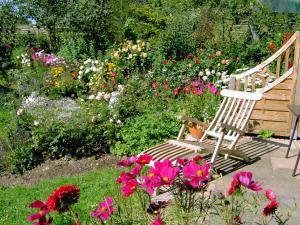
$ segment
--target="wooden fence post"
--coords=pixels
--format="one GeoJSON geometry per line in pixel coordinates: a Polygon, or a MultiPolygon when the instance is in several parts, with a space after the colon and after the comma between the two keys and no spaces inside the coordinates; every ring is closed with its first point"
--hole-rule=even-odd
{"type": "Polygon", "coordinates": [[[231,90],[235,90],[236,88],[236,80],[235,76],[230,76],[229,85],[229,89],[231,90]]]}

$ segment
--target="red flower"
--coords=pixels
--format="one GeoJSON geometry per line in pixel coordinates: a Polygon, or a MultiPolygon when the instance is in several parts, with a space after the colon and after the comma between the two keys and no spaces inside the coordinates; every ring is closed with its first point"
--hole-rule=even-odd
{"type": "Polygon", "coordinates": [[[212,54],[210,54],[210,59],[214,59],[214,55],[212,54]]]}
{"type": "Polygon", "coordinates": [[[116,77],[116,73],[115,72],[111,72],[111,77],[114,78],[116,77]]]}
{"type": "Polygon", "coordinates": [[[184,89],[184,92],[189,93],[190,91],[190,85],[186,85],[184,89]]]}
{"type": "Polygon", "coordinates": [[[169,62],[167,60],[163,60],[162,63],[164,65],[165,65],[169,62]]]}
{"type": "Polygon", "coordinates": [[[133,168],[130,172],[126,173],[127,172],[121,172],[121,173],[117,179],[116,181],[123,184],[130,180],[135,179],[138,174],[140,173],[142,166],[138,164],[137,166],[133,168]]]}
{"type": "Polygon", "coordinates": [[[157,216],[151,224],[152,225],[163,225],[164,224],[161,218],[159,217],[161,216],[157,216]]]}
{"type": "Polygon", "coordinates": [[[288,69],[289,68],[293,67],[293,61],[289,61],[288,65],[288,69]]]}
{"type": "Polygon", "coordinates": [[[263,215],[266,216],[270,215],[271,214],[275,213],[276,210],[279,206],[279,202],[278,202],[275,200],[271,200],[268,205],[267,204],[263,210],[263,215]]]}
{"type": "Polygon", "coordinates": [[[276,46],[274,42],[270,42],[269,44],[269,48],[272,54],[275,53],[276,46]]]}
{"type": "Polygon", "coordinates": [[[193,58],[193,56],[190,52],[186,57],[186,58],[191,59],[193,58]]]}
{"type": "Polygon", "coordinates": [[[201,62],[199,57],[195,57],[194,60],[195,64],[200,64],[200,62],[201,62]]]}
{"type": "Polygon", "coordinates": [[[176,60],[172,59],[171,60],[172,64],[176,64],[176,60]]]}
{"type": "Polygon", "coordinates": [[[78,77],[78,73],[76,72],[72,72],[71,75],[73,79],[77,79],[78,77]]]}
{"type": "Polygon", "coordinates": [[[152,89],[155,90],[157,89],[157,84],[158,83],[154,82],[152,84],[152,89]]]}
{"type": "Polygon", "coordinates": [[[125,183],[124,184],[122,188],[121,189],[122,192],[125,197],[128,197],[136,191],[138,186],[138,183],[136,179],[131,179],[133,180],[130,180],[125,183]]]}
{"type": "Polygon", "coordinates": [[[35,221],[33,220],[37,220],[39,221],[34,224],[38,225],[47,225],[51,224],[52,220],[52,218],[50,218],[47,222],[46,216],[50,211],[46,203],[39,201],[41,200],[36,200],[30,204],[29,207],[32,208],[36,208],[40,209],[40,212],[32,215],[28,216],[27,220],[30,222],[35,221]]]}
{"type": "Polygon", "coordinates": [[[50,210],[54,210],[59,212],[60,213],[67,211],[68,211],[71,205],[77,203],[80,194],[80,190],[77,186],[73,185],[64,185],[57,188],[57,189],[53,191],[49,198],[47,199],[46,203],[48,206],[50,210]]]}
{"type": "Polygon", "coordinates": [[[92,211],[91,216],[95,218],[99,219],[99,220],[101,224],[108,220],[110,216],[110,215],[114,214],[115,210],[113,207],[113,199],[110,197],[109,197],[105,199],[105,201],[100,203],[98,208],[96,210],[92,211]]]}
{"type": "Polygon", "coordinates": [[[268,189],[268,191],[267,189],[265,193],[267,198],[267,199],[271,200],[269,201],[276,200],[276,195],[273,191],[268,189]]]}
{"type": "Polygon", "coordinates": [[[156,92],[155,95],[157,98],[159,96],[159,92],[156,92]]]}
{"type": "Polygon", "coordinates": [[[284,44],[289,40],[292,35],[292,34],[288,32],[284,34],[286,35],[283,36],[283,44],[284,44]]]}
{"type": "Polygon", "coordinates": [[[197,163],[201,160],[204,160],[202,159],[204,158],[199,155],[198,155],[194,157],[193,160],[194,161],[197,163]]]}
{"type": "Polygon", "coordinates": [[[136,160],[136,164],[137,163],[141,165],[149,164],[152,159],[152,156],[146,153],[147,154],[143,154],[139,156],[136,160]]]}

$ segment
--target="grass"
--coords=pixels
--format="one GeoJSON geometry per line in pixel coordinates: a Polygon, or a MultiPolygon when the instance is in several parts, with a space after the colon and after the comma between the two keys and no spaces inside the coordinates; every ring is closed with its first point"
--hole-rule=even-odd
{"type": "MultiPolygon", "coordinates": [[[[74,207],[74,211],[79,212],[81,221],[90,221],[90,212],[95,209],[96,209],[100,201],[103,201],[104,197],[110,196],[114,196],[118,188],[115,182],[119,172],[117,169],[112,169],[108,168],[97,171],[90,172],[80,175],[72,177],[64,177],[52,180],[45,180],[33,186],[20,186],[9,188],[0,187],[0,224],[10,225],[16,224],[21,225],[26,224],[34,224],[27,222],[27,216],[37,212],[37,210],[29,208],[28,205],[32,202],[37,199],[44,201],[56,187],[66,184],[74,184],[80,187],[81,193],[78,203],[74,207]]],[[[58,216],[57,213],[53,213],[55,224],[60,224],[62,225],[71,224],[67,214],[63,216],[58,216]]]]}

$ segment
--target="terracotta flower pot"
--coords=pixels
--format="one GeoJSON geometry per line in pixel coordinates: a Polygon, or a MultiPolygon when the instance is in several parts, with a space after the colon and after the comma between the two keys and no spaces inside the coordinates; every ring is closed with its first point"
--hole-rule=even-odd
{"type": "Polygon", "coordinates": [[[188,125],[188,129],[190,134],[191,134],[192,137],[199,139],[203,136],[205,132],[208,127],[208,125],[207,124],[203,125],[204,126],[194,123],[192,123],[188,125]]]}

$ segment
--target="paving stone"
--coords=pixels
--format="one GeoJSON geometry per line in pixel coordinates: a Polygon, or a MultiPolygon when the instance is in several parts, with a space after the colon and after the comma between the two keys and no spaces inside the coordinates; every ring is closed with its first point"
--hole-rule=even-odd
{"type": "Polygon", "coordinates": [[[296,158],[285,158],[271,157],[271,160],[273,169],[289,169],[293,170],[296,162],[296,158]]]}

